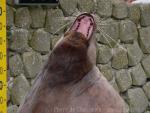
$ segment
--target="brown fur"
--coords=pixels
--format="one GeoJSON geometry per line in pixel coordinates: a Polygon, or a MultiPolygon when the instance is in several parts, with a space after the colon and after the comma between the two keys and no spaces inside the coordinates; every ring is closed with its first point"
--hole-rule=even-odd
{"type": "Polygon", "coordinates": [[[53,82],[51,84],[52,86],[60,83],[72,82],[76,82],[80,80],[91,70],[92,66],[92,65],[88,58],[87,53],[89,43],[86,39],[86,37],[80,33],[76,32],[69,32],[65,34],[65,37],[53,51],[51,54],[49,60],[48,58],[48,62],[45,67],[51,75],[49,76],[48,80],[53,82]],[[52,76],[53,75],[55,76],[52,76]]]}
{"type": "Polygon", "coordinates": [[[81,33],[73,32],[67,32],[64,36],[56,45],[51,54],[46,64],[41,72],[36,79],[34,84],[31,90],[23,103],[20,107],[18,113],[124,113],[124,105],[123,101],[119,95],[111,86],[108,82],[101,74],[95,65],[96,57],[95,41],[91,38],[90,40],[86,40],[86,38],[81,33]]]}

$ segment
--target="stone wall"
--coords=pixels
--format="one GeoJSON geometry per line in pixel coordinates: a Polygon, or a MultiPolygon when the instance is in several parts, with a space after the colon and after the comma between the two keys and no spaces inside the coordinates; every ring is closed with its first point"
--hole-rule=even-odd
{"type": "Polygon", "coordinates": [[[126,103],[126,108],[128,112],[133,113],[150,113],[150,5],[128,5],[122,2],[116,0],[110,1],[112,0],[60,0],[60,5],[56,8],[52,8],[49,6],[17,6],[12,3],[13,0],[7,0],[7,28],[8,50],[8,58],[9,62],[8,75],[8,113],[16,113],[18,107],[24,98],[24,96],[31,86],[34,79],[44,63],[53,47],[56,42],[79,13],[84,12],[90,12],[94,13],[97,24],[97,29],[95,35],[96,40],[97,38],[97,65],[103,74],[124,99],[126,103]]]}

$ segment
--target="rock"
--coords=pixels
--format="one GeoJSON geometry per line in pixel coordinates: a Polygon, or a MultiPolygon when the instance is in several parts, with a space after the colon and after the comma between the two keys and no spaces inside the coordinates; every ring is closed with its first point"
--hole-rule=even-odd
{"type": "Polygon", "coordinates": [[[138,24],[140,20],[140,8],[138,4],[130,4],[132,5],[128,5],[128,13],[129,11],[128,15],[130,20],[136,24],[138,24]]]}
{"type": "Polygon", "coordinates": [[[12,41],[10,45],[10,49],[15,50],[13,51],[21,52],[21,53],[25,51],[28,51],[29,50],[28,41],[28,40],[30,36],[30,34],[28,30],[24,29],[21,28],[21,29],[18,28],[14,30],[12,36],[12,41]]]}
{"type": "Polygon", "coordinates": [[[120,27],[120,38],[121,42],[128,43],[134,42],[132,41],[135,39],[137,39],[138,35],[137,29],[136,26],[132,21],[128,20],[123,20],[122,22],[121,20],[120,27]]]}
{"type": "Polygon", "coordinates": [[[147,78],[145,73],[141,65],[142,64],[139,64],[137,65],[131,69],[131,73],[132,81],[133,85],[135,85],[139,86],[145,84],[146,80],[146,78],[147,78]]]}
{"type": "Polygon", "coordinates": [[[117,71],[116,74],[116,81],[121,92],[123,92],[130,88],[132,84],[132,79],[130,73],[126,70],[119,70],[121,71],[117,71]]]}
{"type": "Polygon", "coordinates": [[[141,48],[144,53],[150,53],[150,37],[149,39],[150,35],[150,31],[149,33],[150,29],[150,27],[144,27],[146,28],[141,28],[139,31],[140,36],[139,39],[140,44],[141,48]]]}
{"type": "Polygon", "coordinates": [[[16,76],[24,73],[24,66],[22,61],[19,55],[17,55],[19,54],[15,55],[9,58],[9,67],[11,75],[12,76],[16,76]]]}
{"type": "Polygon", "coordinates": [[[46,26],[45,30],[53,34],[58,34],[63,33],[65,28],[66,28],[67,24],[65,23],[67,22],[63,16],[63,12],[59,9],[50,9],[47,11],[46,26]]]}
{"type": "Polygon", "coordinates": [[[19,108],[15,105],[12,105],[8,107],[7,112],[10,113],[17,113],[18,109],[19,108]]]}
{"type": "Polygon", "coordinates": [[[111,86],[118,92],[120,92],[120,89],[119,89],[115,79],[114,79],[110,81],[111,86]]]}
{"type": "Polygon", "coordinates": [[[148,4],[144,4],[142,5],[141,3],[140,7],[141,15],[141,26],[150,26],[150,12],[149,14],[150,9],[150,5],[148,4]]]}
{"type": "Polygon", "coordinates": [[[113,71],[111,67],[112,66],[106,65],[98,65],[99,68],[101,73],[105,76],[103,77],[106,77],[107,80],[110,81],[113,79],[113,71]]]}
{"type": "Polygon", "coordinates": [[[83,12],[93,12],[95,7],[95,4],[93,0],[78,0],[78,6],[80,11],[83,12]]]}
{"type": "Polygon", "coordinates": [[[37,6],[39,7],[32,7],[30,8],[30,12],[32,20],[31,26],[34,28],[40,28],[44,27],[46,14],[46,10],[41,7],[37,6]]]}
{"type": "Polygon", "coordinates": [[[112,52],[110,48],[108,46],[102,45],[99,44],[98,47],[98,52],[97,63],[101,63],[104,64],[109,62],[112,57],[112,52]]]}
{"type": "Polygon", "coordinates": [[[106,0],[108,1],[104,0],[98,0],[97,3],[97,7],[96,11],[99,16],[102,17],[110,17],[112,14],[112,4],[111,0],[106,0]]]}
{"type": "Polygon", "coordinates": [[[128,62],[129,66],[133,66],[139,63],[141,60],[143,56],[142,50],[140,48],[137,42],[134,42],[134,44],[127,45],[127,50],[128,58],[128,62]]]}
{"type": "Polygon", "coordinates": [[[77,0],[72,0],[70,3],[70,0],[60,0],[59,3],[60,1],[60,5],[62,9],[66,16],[67,15],[72,15],[75,11],[77,7],[77,0]]]}
{"type": "Polygon", "coordinates": [[[123,19],[127,17],[128,16],[128,12],[126,3],[124,2],[115,2],[113,5],[112,15],[116,18],[119,19],[123,19]]]}
{"type": "Polygon", "coordinates": [[[129,105],[130,111],[130,113],[141,113],[145,111],[148,105],[148,101],[142,89],[140,88],[132,88],[134,89],[129,89],[127,92],[127,100],[129,105]]]}
{"type": "Polygon", "coordinates": [[[48,53],[50,50],[50,41],[51,35],[47,32],[46,32],[42,29],[38,29],[38,30],[34,32],[32,37],[30,41],[30,44],[33,49],[39,52],[44,53],[48,53]]]}
{"type": "Polygon", "coordinates": [[[150,77],[150,55],[148,56],[142,60],[142,65],[146,74],[149,79],[150,77]]]}
{"type": "Polygon", "coordinates": [[[149,100],[150,100],[150,82],[147,82],[143,87],[145,93],[149,100]]]}
{"type": "Polygon", "coordinates": [[[52,41],[51,45],[51,49],[53,49],[58,40],[62,37],[59,36],[55,36],[53,37],[51,43],[52,41]]]}
{"type": "Polygon", "coordinates": [[[115,48],[114,51],[114,53],[112,61],[112,67],[116,69],[120,69],[125,68],[128,66],[128,61],[127,54],[126,50],[125,50],[121,48],[115,48]]]}
{"type": "Polygon", "coordinates": [[[28,28],[30,27],[31,23],[31,18],[30,13],[27,7],[21,7],[23,8],[18,8],[16,12],[15,19],[15,24],[17,27],[28,28]]]}
{"type": "Polygon", "coordinates": [[[25,67],[26,75],[27,78],[34,78],[40,71],[42,64],[42,60],[41,55],[35,52],[27,52],[23,53],[23,62],[25,67]]]}
{"type": "Polygon", "coordinates": [[[7,26],[11,27],[12,26],[14,25],[14,12],[13,8],[7,5],[6,9],[7,7],[6,17],[7,15],[6,22],[7,26]]]}
{"type": "Polygon", "coordinates": [[[147,112],[143,112],[146,113],[150,113],[150,111],[145,111],[147,112]]]}
{"type": "Polygon", "coordinates": [[[119,36],[119,23],[113,20],[107,19],[109,20],[103,21],[102,21],[99,23],[97,23],[97,28],[99,33],[97,33],[97,34],[96,38],[97,36],[97,41],[103,44],[107,44],[108,46],[112,47],[118,43],[117,40],[118,42],[119,36]]]}
{"type": "Polygon", "coordinates": [[[25,98],[26,93],[29,91],[30,87],[29,83],[25,77],[23,76],[25,75],[22,75],[18,76],[18,77],[14,79],[13,85],[11,91],[11,98],[13,103],[17,105],[20,105],[23,101],[25,98]]]}

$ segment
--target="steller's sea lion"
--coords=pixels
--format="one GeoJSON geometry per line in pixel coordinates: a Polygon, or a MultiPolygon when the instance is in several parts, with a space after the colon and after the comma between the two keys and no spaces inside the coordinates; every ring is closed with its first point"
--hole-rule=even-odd
{"type": "Polygon", "coordinates": [[[95,29],[95,21],[92,15],[86,13],[83,14],[79,15],[71,27],[58,42],[55,46],[47,62],[37,77],[34,83],[32,88],[26,97],[24,102],[20,107],[18,113],[125,113],[124,108],[124,101],[108,82],[102,75],[96,66],[96,47],[95,40],[92,36],[95,29]]]}

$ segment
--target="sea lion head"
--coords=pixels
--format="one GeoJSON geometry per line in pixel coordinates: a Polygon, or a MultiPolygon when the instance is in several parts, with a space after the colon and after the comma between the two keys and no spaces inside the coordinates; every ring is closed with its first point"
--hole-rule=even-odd
{"type": "Polygon", "coordinates": [[[92,68],[96,61],[96,54],[95,39],[92,37],[95,30],[95,22],[93,16],[87,13],[85,13],[78,16],[72,25],[64,35],[56,44],[50,56],[46,67],[49,71],[49,73],[54,74],[54,78],[53,78],[55,82],[58,81],[58,82],[62,81],[64,82],[77,81],[83,78],[92,68]]]}
{"type": "Polygon", "coordinates": [[[96,62],[96,42],[94,37],[93,37],[96,27],[95,19],[94,19],[93,15],[92,15],[88,13],[84,13],[78,16],[77,17],[71,26],[64,34],[60,40],[56,43],[54,48],[58,46],[61,42],[62,44],[62,40],[66,40],[66,38],[71,40],[75,45],[75,43],[77,44],[76,42],[80,43],[81,45],[83,44],[87,45],[87,51],[88,51],[87,53],[89,58],[93,65],[94,64],[95,66],[96,62]]]}

